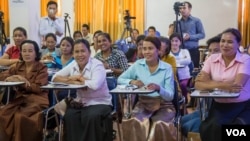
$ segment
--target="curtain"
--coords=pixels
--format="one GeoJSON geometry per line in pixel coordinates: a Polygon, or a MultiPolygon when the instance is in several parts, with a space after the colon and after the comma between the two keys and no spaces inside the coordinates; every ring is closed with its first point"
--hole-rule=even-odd
{"type": "Polygon", "coordinates": [[[41,17],[49,15],[47,13],[47,4],[49,1],[53,1],[57,2],[58,6],[58,9],[57,16],[61,16],[61,0],[40,0],[40,7],[41,13],[41,17]]]}
{"type": "Polygon", "coordinates": [[[9,25],[9,6],[8,1],[10,0],[0,0],[0,11],[3,12],[3,16],[1,17],[0,18],[3,18],[1,19],[0,20],[2,20],[4,24],[4,30],[6,37],[9,37],[10,33],[9,28],[10,23],[9,25]]]}
{"type": "MultiPolygon", "coordinates": [[[[129,10],[130,16],[132,17],[136,17],[136,19],[132,19],[131,22],[131,27],[139,29],[139,30],[143,35],[144,27],[144,0],[90,0],[75,0],[74,6],[75,8],[75,17],[74,30],[80,30],[81,32],[81,26],[85,23],[89,25],[90,27],[90,32],[93,33],[97,30],[101,30],[105,32],[109,33],[113,41],[114,42],[119,39],[120,39],[124,30],[126,26],[124,22],[125,10],[129,10]]],[[[126,29],[125,34],[128,33],[126,29]]],[[[125,37],[128,35],[123,35],[125,37]]]]}
{"type": "Polygon", "coordinates": [[[242,35],[242,41],[241,45],[244,47],[245,47],[250,44],[250,21],[249,23],[250,15],[250,9],[249,11],[250,5],[250,1],[248,0],[239,0],[238,9],[238,28],[240,31],[242,35]]]}

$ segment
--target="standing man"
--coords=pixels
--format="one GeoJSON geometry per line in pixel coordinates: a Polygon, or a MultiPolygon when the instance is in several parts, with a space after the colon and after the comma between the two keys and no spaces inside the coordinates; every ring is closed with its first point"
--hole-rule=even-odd
{"type": "Polygon", "coordinates": [[[82,32],[83,38],[87,40],[91,46],[93,43],[93,36],[89,31],[90,29],[88,24],[83,24],[82,27],[82,32]]]}
{"type": "Polygon", "coordinates": [[[40,21],[39,28],[39,33],[41,37],[42,41],[41,39],[42,46],[46,46],[45,41],[45,36],[49,33],[54,33],[56,35],[57,39],[57,44],[58,46],[60,42],[63,37],[64,33],[64,19],[56,16],[58,5],[55,1],[49,1],[47,4],[47,10],[48,16],[42,17],[40,21]]]}
{"type": "MultiPolygon", "coordinates": [[[[201,20],[198,18],[191,16],[191,12],[192,6],[190,2],[185,1],[184,3],[183,1],[183,6],[180,7],[180,12],[182,16],[180,20],[179,19],[179,24],[180,24],[178,29],[180,29],[181,29],[183,37],[184,45],[185,49],[188,49],[191,56],[191,59],[194,64],[194,67],[197,68],[199,67],[200,56],[199,53],[199,40],[205,38],[205,34],[203,26],[201,20]]],[[[177,30],[179,31],[181,30],[177,30]]]]}

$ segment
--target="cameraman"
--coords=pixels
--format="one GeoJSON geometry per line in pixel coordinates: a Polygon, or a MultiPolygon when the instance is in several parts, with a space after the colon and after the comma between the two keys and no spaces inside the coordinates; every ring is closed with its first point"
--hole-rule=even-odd
{"type": "Polygon", "coordinates": [[[190,2],[189,2],[186,1],[182,3],[182,6],[180,6],[180,12],[182,16],[178,23],[181,25],[178,25],[178,31],[181,31],[183,36],[184,46],[187,50],[188,49],[191,56],[191,59],[194,64],[195,69],[196,68],[199,68],[199,64],[200,58],[198,47],[199,47],[198,41],[204,38],[205,38],[205,34],[203,26],[201,21],[199,18],[191,16],[191,12],[192,6],[190,2]]]}

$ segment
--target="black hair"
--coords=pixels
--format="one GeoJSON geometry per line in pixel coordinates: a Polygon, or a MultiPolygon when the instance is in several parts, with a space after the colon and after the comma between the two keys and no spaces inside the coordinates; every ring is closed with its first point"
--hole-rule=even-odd
{"type": "Polygon", "coordinates": [[[186,1],[183,2],[183,3],[188,5],[188,8],[192,8],[192,4],[190,2],[186,1]]]}
{"type": "Polygon", "coordinates": [[[67,37],[63,37],[60,42],[60,45],[58,46],[61,46],[63,40],[64,41],[65,40],[69,42],[72,47],[71,52],[73,52],[74,40],[72,37],[66,36],[67,37]]]}
{"type": "Polygon", "coordinates": [[[81,44],[81,43],[85,45],[89,52],[91,52],[89,42],[85,39],[79,39],[75,41],[74,44],[73,49],[74,51],[74,46],[77,44],[81,44]]]}
{"type": "Polygon", "coordinates": [[[50,5],[56,5],[56,9],[58,6],[57,2],[53,1],[49,1],[47,4],[47,9],[49,6],[50,5]]]}
{"type": "Polygon", "coordinates": [[[81,34],[79,35],[83,36],[81,31],[77,30],[75,32],[74,30],[73,36],[75,39],[76,34],[81,34]]]}
{"type": "Polygon", "coordinates": [[[47,35],[46,33],[45,40],[49,37],[52,37],[57,43],[57,39],[55,34],[53,33],[48,33],[47,35]]]}
{"type": "Polygon", "coordinates": [[[102,31],[100,30],[98,30],[94,32],[93,36],[94,38],[96,34],[102,33],[102,31]]]}
{"type": "Polygon", "coordinates": [[[242,39],[242,38],[241,34],[239,30],[234,28],[229,28],[225,30],[220,34],[230,33],[234,35],[238,43],[240,43],[242,39]]]}
{"type": "Polygon", "coordinates": [[[136,31],[139,35],[139,30],[135,28],[131,31],[136,31]]]}
{"type": "Polygon", "coordinates": [[[82,27],[86,27],[87,30],[91,29],[90,28],[88,24],[83,24],[82,27]]]}
{"type": "Polygon", "coordinates": [[[155,31],[156,31],[156,28],[154,26],[150,26],[149,28],[148,26],[148,32],[149,30],[150,29],[151,29],[155,31]]]}
{"type": "Polygon", "coordinates": [[[40,56],[41,58],[41,53],[39,51],[39,47],[37,43],[35,41],[31,40],[25,40],[21,43],[20,47],[20,51],[21,49],[20,54],[19,60],[20,59],[22,62],[23,60],[22,55],[21,51],[22,53],[22,48],[24,44],[29,43],[27,44],[31,44],[35,47],[34,48],[36,54],[35,61],[39,61],[41,59],[40,56]]]}
{"type": "Polygon", "coordinates": [[[171,44],[169,39],[166,37],[160,36],[159,39],[161,42],[165,43],[167,47],[166,50],[165,54],[168,55],[170,52],[170,48],[171,44]]]}
{"type": "Polygon", "coordinates": [[[171,40],[175,37],[177,37],[180,41],[181,42],[182,42],[182,38],[180,34],[176,32],[172,34],[171,34],[169,38],[171,40]]]}
{"type": "Polygon", "coordinates": [[[23,36],[27,37],[27,32],[25,28],[21,27],[16,27],[13,31],[13,35],[15,31],[20,31],[25,35],[23,36]]]}
{"type": "Polygon", "coordinates": [[[154,44],[157,49],[160,50],[161,45],[161,41],[158,39],[160,38],[148,36],[143,40],[145,41],[152,42],[150,43],[154,44]]]}
{"type": "Polygon", "coordinates": [[[142,39],[143,41],[146,37],[146,36],[142,34],[143,35],[139,35],[136,40],[136,46],[142,39]]]}
{"type": "Polygon", "coordinates": [[[221,39],[221,34],[218,35],[213,37],[207,40],[207,42],[206,42],[208,47],[211,45],[209,44],[215,43],[219,43],[221,39]]]}
{"type": "Polygon", "coordinates": [[[99,34],[98,37],[101,36],[103,36],[108,39],[109,42],[112,42],[110,35],[110,34],[103,32],[99,34]]]}

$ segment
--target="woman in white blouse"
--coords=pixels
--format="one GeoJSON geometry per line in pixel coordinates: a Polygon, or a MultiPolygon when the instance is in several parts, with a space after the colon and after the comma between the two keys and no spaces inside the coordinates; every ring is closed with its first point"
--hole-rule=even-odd
{"type": "MultiPolygon", "coordinates": [[[[170,54],[174,56],[176,60],[177,66],[177,74],[179,82],[182,92],[183,96],[187,99],[187,92],[188,94],[187,88],[188,80],[191,78],[189,65],[191,62],[191,58],[188,50],[186,49],[181,49],[181,44],[182,40],[181,35],[177,33],[173,33],[170,37],[171,45],[171,50],[170,54]]],[[[187,101],[186,99],[186,103],[187,101]]]]}
{"type": "Polygon", "coordinates": [[[55,74],[52,79],[52,81],[57,82],[61,82],[71,84],[78,84],[87,85],[87,89],[81,89],[77,90],[77,97],[71,101],[65,102],[68,104],[67,109],[64,116],[65,140],[68,141],[84,141],[82,140],[91,141],[108,141],[112,140],[112,120],[109,115],[111,111],[111,96],[108,89],[106,79],[106,72],[102,62],[94,58],[90,57],[90,47],[88,41],[84,39],[79,39],[74,42],[73,51],[74,61],[55,74]]]}

